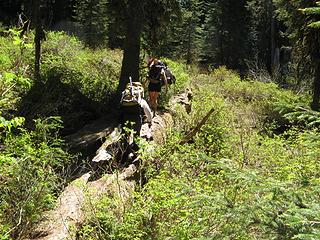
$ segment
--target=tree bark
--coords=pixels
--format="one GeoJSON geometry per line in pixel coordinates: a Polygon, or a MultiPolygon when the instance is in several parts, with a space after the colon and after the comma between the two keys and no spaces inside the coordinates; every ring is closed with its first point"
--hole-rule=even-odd
{"type": "Polygon", "coordinates": [[[273,78],[275,75],[275,45],[276,47],[275,38],[275,20],[274,15],[273,0],[270,0],[270,61],[271,77],[273,78]]]}
{"type": "Polygon", "coordinates": [[[35,45],[35,53],[34,72],[34,78],[37,80],[41,79],[40,78],[40,65],[41,49],[41,45],[42,31],[40,13],[40,0],[34,0],[33,5],[33,18],[35,29],[35,35],[34,39],[35,45]]]}
{"type": "Polygon", "coordinates": [[[312,110],[319,110],[320,106],[319,99],[320,101],[320,61],[317,61],[315,68],[315,74],[313,86],[313,100],[311,106],[312,110]]]}
{"type": "Polygon", "coordinates": [[[142,27],[143,17],[142,10],[143,0],[136,1],[134,0],[129,0],[128,5],[127,15],[126,32],[126,36],[124,44],[124,51],[122,65],[121,70],[120,79],[117,91],[118,95],[123,91],[126,85],[129,81],[129,77],[131,76],[133,81],[139,81],[139,72],[140,50],[140,38],[142,27]]]}

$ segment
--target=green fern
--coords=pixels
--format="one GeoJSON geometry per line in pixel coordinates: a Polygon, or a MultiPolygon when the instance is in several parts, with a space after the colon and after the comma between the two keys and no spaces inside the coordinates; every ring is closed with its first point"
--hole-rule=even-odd
{"type": "Polygon", "coordinates": [[[295,123],[303,123],[307,125],[305,126],[311,127],[315,127],[319,126],[320,122],[320,113],[307,108],[298,107],[294,109],[292,109],[294,110],[285,114],[284,113],[284,117],[288,119],[290,122],[295,123]]]}
{"type": "MultiPolygon", "coordinates": [[[[301,11],[305,14],[308,15],[318,15],[319,17],[320,13],[320,2],[318,2],[320,1],[316,2],[316,7],[305,8],[303,9],[298,9],[301,11]]],[[[309,24],[308,23],[308,27],[315,28],[320,28],[320,21],[314,21],[309,24]]]]}

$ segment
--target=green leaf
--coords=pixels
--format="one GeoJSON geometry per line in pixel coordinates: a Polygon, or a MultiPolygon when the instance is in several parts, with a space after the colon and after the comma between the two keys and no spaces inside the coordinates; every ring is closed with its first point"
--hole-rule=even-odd
{"type": "Polygon", "coordinates": [[[22,42],[22,40],[18,37],[15,36],[13,39],[13,44],[16,45],[20,45],[22,42]]]}
{"type": "Polygon", "coordinates": [[[314,28],[320,28],[320,21],[318,21],[316,22],[311,23],[307,26],[309,27],[314,28]]]}

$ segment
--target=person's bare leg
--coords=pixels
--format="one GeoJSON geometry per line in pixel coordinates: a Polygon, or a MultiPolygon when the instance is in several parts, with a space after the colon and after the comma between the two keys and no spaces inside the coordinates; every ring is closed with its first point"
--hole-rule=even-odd
{"type": "Polygon", "coordinates": [[[154,94],[154,116],[157,110],[158,102],[158,98],[159,94],[160,93],[156,92],[154,94]]]}
{"type": "Polygon", "coordinates": [[[154,109],[153,96],[153,92],[149,92],[149,105],[152,111],[154,110],[153,107],[154,109]]]}
{"type": "Polygon", "coordinates": [[[155,116],[155,113],[157,109],[157,100],[159,93],[157,92],[150,92],[150,102],[151,108],[153,111],[155,116]]]}

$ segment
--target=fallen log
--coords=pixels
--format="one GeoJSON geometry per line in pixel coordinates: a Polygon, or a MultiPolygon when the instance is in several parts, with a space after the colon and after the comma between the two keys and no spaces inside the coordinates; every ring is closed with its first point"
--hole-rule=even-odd
{"type": "Polygon", "coordinates": [[[77,151],[81,151],[86,150],[91,147],[96,145],[97,142],[101,141],[112,133],[114,129],[117,125],[118,124],[116,120],[117,118],[118,113],[115,110],[108,115],[91,123],[88,124],[83,128],[79,131],[73,134],[66,136],[65,139],[68,144],[69,145],[71,150],[77,151]]]}
{"type": "Polygon", "coordinates": [[[112,159],[113,157],[110,152],[111,151],[107,151],[107,148],[113,144],[121,139],[121,132],[120,127],[116,127],[106,139],[105,141],[100,148],[96,151],[96,155],[95,156],[92,160],[92,162],[108,161],[112,159]]]}
{"type": "Polygon", "coordinates": [[[135,187],[134,177],[137,171],[136,165],[131,164],[120,173],[116,174],[116,173],[107,175],[100,179],[92,182],[88,182],[91,173],[87,173],[73,182],[66,188],[58,199],[56,208],[46,214],[41,222],[28,238],[25,240],[52,240],[75,239],[76,231],[77,227],[83,222],[85,214],[89,210],[93,208],[88,207],[88,201],[86,204],[85,199],[92,201],[92,199],[97,199],[106,193],[110,193],[111,190],[117,189],[117,192],[112,194],[118,194],[123,200],[123,204],[128,199],[135,187]]]}
{"type": "Polygon", "coordinates": [[[87,173],[82,176],[68,185],[58,199],[56,205],[55,209],[45,214],[42,220],[30,236],[25,239],[32,240],[53,240],[68,239],[72,234],[71,229],[84,219],[83,213],[81,209],[85,196],[84,194],[86,185],[90,176],[90,173],[87,173]]]}
{"type": "MultiPolygon", "coordinates": [[[[53,210],[45,214],[43,218],[26,239],[29,240],[53,240],[76,239],[75,233],[78,226],[82,224],[86,214],[90,214],[90,202],[111,193],[116,194],[122,199],[123,205],[125,205],[135,189],[139,175],[139,169],[133,164],[131,164],[122,170],[117,169],[112,173],[106,174],[99,179],[92,181],[88,180],[92,177],[93,172],[86,173],[68,185],[58,199],[56,206],[53,210]]],[[[91,124],[78,133],[68,137],[70,145],[74,148],[82,149],[91,145],[95,142],[106,139],[97,150],[95,155],[92,159],[93,162],[108,162],[115,156],[109,151],[109,147],[118,142],[122,136],[116,122],[111,118],[109,124],[100,120],[98,125],[91,124]]],[[[147,123],[142,126],[141,135],[142,137],[148,134],[147,131],[152,131],[153,139],[158,145],[164,143],[166,138],[166,129],[170,128],[173,124],[173,118],[168,112],[159,113],[153,118],[150,130],[147,123]]],[[[180,94],[175,104],[189,103],[189,99],[184,101],[180,94]]],[[[188,97],[188,94],[182,94],[183,96],[188,97]]],[[[120,208],[125,206],[119,206],[120,208]]]]}

